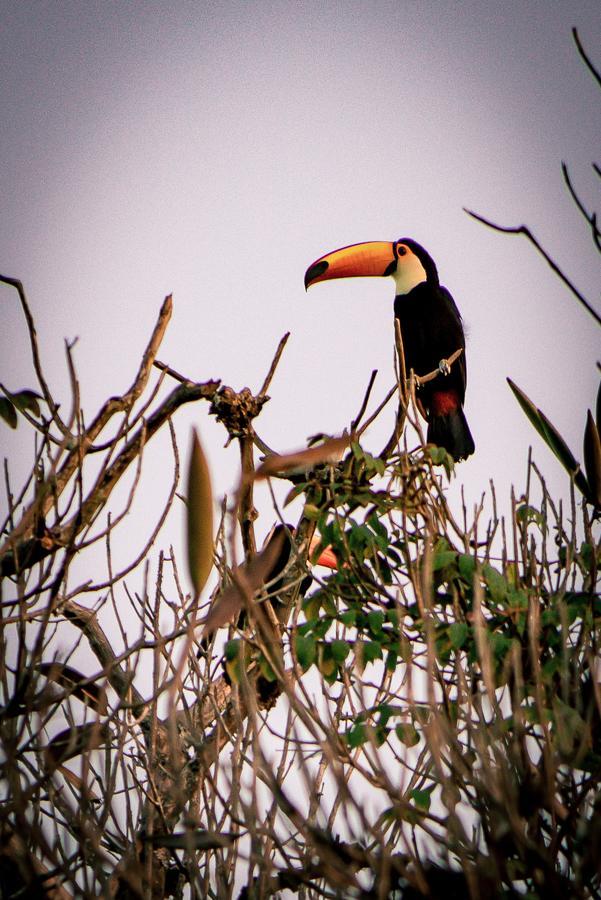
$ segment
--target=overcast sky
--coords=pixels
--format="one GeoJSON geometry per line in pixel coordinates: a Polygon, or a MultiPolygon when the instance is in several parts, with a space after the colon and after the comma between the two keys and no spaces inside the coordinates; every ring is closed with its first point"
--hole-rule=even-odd
{"type": "MultiPolygon", "coordinates": [[[[477,453],[457,468],[457,483],[473,501],[494,477],[501,493],[523,486],[528,443],[555,487],[566,489],[562,471],[528,425],[504,382],[508,374],[545,410],[580,457],[586,409],[595,403],[599,330],[522,238],[501,236],[472,221],[462,210],[465,205],[508,226],[527,223],[576,282],[598,304],[598,256],[562,182],[560,162],[566,160],[574,181],[589,207],[599,206],[599,183],[590,164],[599,158],[601,94],[577,54],[570,31],[575,25],[593,59],[601,67],[601,7],[598,2],[408,2],[30,3],[0,1],[0,185],[1,191],[0,272],[23,279],[34,314],[49,378],[63,404],[69,404],[62,339],[78,337],[76,357],[88,417],[105,397],[128,387],[165,294],[174,294],[174,316],[160,357],[193,379],[219,377],[234,387],[259,388],[282,333],[293,332],[257,429],[276,450],[296,448],[317,431],[339,432],[357,412],[372,368],[379,368],[375,400],[392,385],[392,280],[369,279],[322,284],[305,294],[302,277],[308,264],[327,251],[352,242],[414,237],[430,251],[465,320],[469,372],[466,411],[477,453]]],[[[2,381],[12,389],[34,386],[23,321],[14,292],[2,286],[2,381]]],[[[176,423],[185,448],[190,422],[198,424],[210,456],[217,493],[236,477],[236,451],[220,454],[223,432],[207,415],[207,405],[179,413],[176,423]]],[[[392,426],[392,412],[366,436],[366,446],[379,452],[392,426]]],[[[154,485],[168,484],[169,466],[150,454],[154,485]]],[[[3,432],[9,452],[25,437],[22,425],[15,437],[3,432]]],[[[181,544],[179,517],[170,538],[181,544]]]]}

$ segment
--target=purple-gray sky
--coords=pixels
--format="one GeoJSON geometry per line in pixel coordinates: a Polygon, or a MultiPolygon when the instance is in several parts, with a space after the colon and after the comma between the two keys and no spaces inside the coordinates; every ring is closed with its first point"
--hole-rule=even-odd
{"type": "MultiPolygon", "coordinates": [[[[334,247],[365,240],[412,236],[428,248],[462,312],[467,327],[469,378],[466,410],[477,445],[476,455],[456,471],[473,501],[494,477],[504,494],[512,481],[522,487],[528,443],[555,485],[566,488],[562,472],[525,420],[504,382],[508,374],[548,413],[580,457],[586,407],[594,404],[599,331],[524,240],[497,235],[465,216],[464,205],[506,224],[527,223],[591,299],[598,299],[598,256],[561,180],[560,161],[565,159],[584,200],[598,206],[599,185],[590,164],[599,161],[601,95],[577,54],[569,31],[574,24],[594,60],[601,66],[601,8],[598,2],[241,2],[197,3],[3,2],[0,7],[0,183],[3,225],[0,236],[0,271],[25,281],[51,383],[68,403],[62,339],[79,336],[76,355],[88,416],[105,396],[128,386],[165,293],[174,292],[175,311],[161,357],[192,378],[220,377],[233,386],[259,388],[282,332],[293,332],[258,430],[278,450],[294,448],[316,431],[339,432],[357,411],[371,370],[378,367],[377,398],[392,384],[392,281],[370,279],[332,283],[303,292],[306,265],[334,247]]],[[[2,286],[2,381],[10,388],[33,386],[25,330],[14,292],[2,286]]],[[[236,454],[221,458],[222,432],[201,408],[177,418],[185,444],[190,421],[198,423],[211,457],[217,491],[223,491],[235,478],[236,454]]],[[[377,452],[388,436],[393,411],[365,439],[377,452]]],[[[9,451],[22,439],[22,427],[15,437],[4,434],[9,451]]],[[[149,458],[160,479],[160,460],[149,458]]]]}

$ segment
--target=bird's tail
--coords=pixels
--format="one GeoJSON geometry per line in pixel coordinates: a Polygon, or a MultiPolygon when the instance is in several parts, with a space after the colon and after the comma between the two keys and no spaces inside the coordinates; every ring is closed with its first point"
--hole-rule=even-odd
{"type": "Polygon", "coordinates": [[[475,451],[475,445],[461,405],[457,408],[444,414],[438,415],[431,414],[428,427],[427,438],[428,442],[436,445],[445,448],[455,461],[465,459],[475,451]]]}

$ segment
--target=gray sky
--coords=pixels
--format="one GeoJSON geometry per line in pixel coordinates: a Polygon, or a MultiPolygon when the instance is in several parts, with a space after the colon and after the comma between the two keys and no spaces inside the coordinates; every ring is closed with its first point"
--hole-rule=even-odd
{"type": "MultiPolygon", "coordinates": [[[[175,313],[160,358],[199,381],[218,376],[231,386],[259,388],[283,331],[293,332],[258,430],[278,451],[298,447],[315,431],[339,432],[357,411],[372,368],[380,369],[375,400],[392,385],[392,281],[371,279],[322,284],[305,294],[302,277],[309,262],[338,246],[363,240],[414,237],[429,250],[463,314],[468,336],[467,416],[476,442],[476,456],[457,467],[457,482],[474,501],[494,477],[501,494],[523,484],[528,443],[556,489],[566,489],[562,471],[528,425],[504,382],[508,374],[545,410],[580,457],[586,409],[595,403],[600,332],[523,239],[497,235],[465,216],[464,205],[509,226],[526,222],[591,299],[598,299],[598,256],[561,180],[560,161],[565,159],[581,195],[592,208],[600,196],[591,164],[599,159],[600,93],[577,55],[569,30],[576,25],[591,56],[601,65],[601,8],[598,2],[408,2],[34,3],[0,2],[0,185],[3,225],[0,235],[0,271],[25,281],[51,383],[67,405],[63,339],[79,337],[76,356],[88,416],[106,396],[128,386],[165,294],[174,292],[175,313]]],[[[14,389],[33,385],[24,326],[14,292],[2,286],[2,382],[14,389]]],[[[176,419],[185,447],[190,422],[198,423],[210,456],[217,492],[225,490],[237,473],[237,453],[220,454],[223,433],[201,406],[176,419]]],[[[154,485],[168,479],[165,442],[148,454],[154,485]]],[[[379,452],[391,429],[392,411],[365,438],[368,448],[379,452]]],[[[15,436],[2,432],[9,453],[24,439],[23,426],[15,436]]],[[[179,518],[171,539],[181,541],[179,518]]]]}

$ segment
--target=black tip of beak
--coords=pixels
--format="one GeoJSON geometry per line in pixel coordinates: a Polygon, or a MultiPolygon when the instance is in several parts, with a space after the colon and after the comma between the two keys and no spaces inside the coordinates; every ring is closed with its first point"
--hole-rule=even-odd
{"type": "Polygon", "coordinates": [[[315,263],[306,271],[304,281],[306,291],[313,281],[324,273],[329,268],[329,262],[322,260],[315,263]]]}

